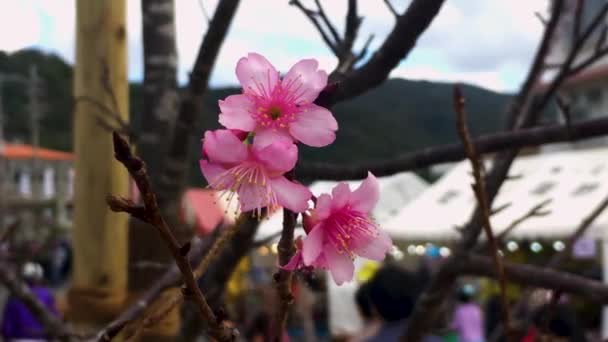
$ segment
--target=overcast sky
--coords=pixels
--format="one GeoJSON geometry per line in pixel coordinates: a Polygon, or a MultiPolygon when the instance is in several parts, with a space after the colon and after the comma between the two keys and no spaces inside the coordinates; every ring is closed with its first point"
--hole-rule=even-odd
{"type": "MultiPolygon", "coordinates": [[[[543,29],[534,12],[547,13],[547,0],[448,0],[428,31],[423,35],[413,53],[393,71],[392,76],[419,79],[468,82],[498,91],[515,91],[521,83],[543,29]]],[[[283,71],[300,58],[317,58],[325,69],[331,69],[335,64],[335,59],[310,23],[299,10],[288,4],[289,0],[242,0],[227,39],[221,51],[211,81],[213,86],[235,84],[234,68],[237,60],[248,52],[260,52],[283,71]]],[[[34,46],[59,54],[70,63],[74,61],[74,0],[1,0],[0,5],[0,50],[11,51],[34,46]]],[[[207,12],[212,14],[218,0],[176,0],[179,65],[179,79],[183,82],[192,65],[207,23],[200,6],[201,1],[207,12]]],[[[360,13],[365,16],[357,46],[361,45],[371,32],[376,36],[372,48],[378,45],[391,29],[394,19],[381,0],[359,0],[360,13]]],[[[129,76],[131,80],[142,80],[141,14],[139,0],[128,0],[129,76]]],[[[346,0],[324,0],[326,9],[341,29],[343,24],[346,0]]],[[[405,9],[409,1],[393,0],[394,5],[400,10],[405,9]]],[[[313,1],[302,0],[308,4],[313,1]]]]}

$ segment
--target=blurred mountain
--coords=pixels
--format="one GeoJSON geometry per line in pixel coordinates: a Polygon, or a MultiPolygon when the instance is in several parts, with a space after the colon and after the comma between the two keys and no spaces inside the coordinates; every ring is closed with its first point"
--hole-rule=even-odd
{"type": "MultiPolygon", "coordinates": [[[[320,149],[302,147],[302,160],[329,161],[345,163],[361,160],[383,159],[418,148],[457,141],[455,126],[455,115],[452,108],[452,83],[391,79],[380,86],[350,101],[339,104],[333,110],[340,126],[336,142],[328,147],[320,149]]],[[[0,53],[0,72],[27,76],[30,65],[36,64],[40,75],[46,85],[43,89],[46,110],[41,122],[41,144],[46,147],[71,151],[71,135],[73,104],[71,97],[72,68],[58,57],[33,50],[24,50],[12,54],[0,53]]],[[[505,109],[510,95],[497,93],[475,86],[463,85],[462,89],[466,97],[469,125],[474,136],[499,130],[503,127],[505,109]]],[[[21,83],[7,82],[4,88],[4,102],[8,120],[4,131],[8,138],[29,141],[26,88],[21,83]]],[[[218,100],[239,92],[238,88],[211,89],[205,97],[201,123],[197,130],[202,137],[203,130],[217,128],[218,100]]],[[[141,111],[142,103],[140,84],[132,84],[130,104],[133,124],[135,129],[139,128],[142,118],[141,111]]],[[[193,169],[198,165],[193,161],[193,169]]],[[[201,182],[197,174],[194,178],[201,182]]],[[[200,142],[196,141],[198,151],[200,142]]]]}

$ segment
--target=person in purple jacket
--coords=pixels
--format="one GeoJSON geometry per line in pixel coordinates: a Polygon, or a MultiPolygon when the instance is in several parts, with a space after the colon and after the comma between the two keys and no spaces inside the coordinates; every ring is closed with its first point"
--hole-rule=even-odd
{"type": "MultiPolygon", "coordinates": [[[[48,338],[43,326],[35,316],[21,300],[11,295],[6,304],[3,315],[3,320],[1,330],[1,334],[5,341],[33,340],[40,341],[44,341],[48,338]]],[[[38,264],[29,262],[23,265],[22,275],[33,293],[45,306],[50,311],[57,315],[58,313],[52,293],[47,287],[41,285],[43,274],[42,267],[38,264]]]]}

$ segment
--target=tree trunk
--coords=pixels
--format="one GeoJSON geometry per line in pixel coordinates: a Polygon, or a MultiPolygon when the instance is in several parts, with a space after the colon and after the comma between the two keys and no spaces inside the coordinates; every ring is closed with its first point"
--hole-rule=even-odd
{"type": "MultiPolygon", "coordinates": [[[[158,183],[161,162],[168,146],[164,142],[168,140],[176,115],[178,98],[176,77],[177,59],[175,35],[174,0],[141,0],[142,17],[143,49],[144,70],[142,130],[138,135],[138,154],[145,162],[153,186],[158,183]]],[[[129,226],[129,296],[136,298],[163,274],[163,268],[139,268],[143,261],[169,265],[172,261],[171,255],[153,227],[136,219],[131,219],[129,226]]],[[[180,322],[177,308],[152,327],[144,331],[141,340],[173,340],[179,329],[180,322]]],[[[190,240],[192,234],[188,230],[179,229],[176,233],[180,241],[190,240]]],[[[173,228],[179,227],[176,213],[172,213],[167,218],[173,228]]],[[[163,213],[168,214],[168,210],[163,207],[163,213]]]]}

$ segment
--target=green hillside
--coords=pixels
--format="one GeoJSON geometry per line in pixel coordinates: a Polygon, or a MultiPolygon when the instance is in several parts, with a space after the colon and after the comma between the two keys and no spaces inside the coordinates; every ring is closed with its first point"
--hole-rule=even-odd
{"type": "MultiPolygon", "coordinates": [[[[457,141],[455,118],[451,102],[452,84],[434,82],[391,79],[380,86],[353,100],[338,105],[333,109],[340,125],[337,141],[327,148],[317,149],[302,147],[302,160],[331,161],[344,163],[390,157],[397,154],[423,147],[457,141]]],[[[30,65],[36,63],[40,75],[46,84],[44,98],[47,104],[45,115],[41,122],[41,142],[43,146],[64,150],[71,150],[72,107],[71,90],[72,69],[57,56],[40,53],[34,50],[25,50],[8,55],[0,51],[0,73],[20,74],[26,76],[30,65]]],[[[473,86],[465,85],[463,91],[466,97],[471,131],[474,135],[500,130],[504,120],[503,115],[509,96],[473,86]]],[[[19,83],[7,83],[4,88],[4,103],[8,118],[5,129],[8,138],[29,141],[26,88],[19,83]]],[[[217,101],[230,94],[239,92],[238,88],[211,89],[204,100],[204,109],[200,127],[196,129],[202,134],[205,129],[217,128],[217,101]]],[[[142,101],[140,85],[134,83],[131,87],[131,111],[133,124],[136,129],[140,126],[142,101]]],[[[198,164],[193,159],[193,169],[198,164]]],[[[201,179],[194,174],[194,179],[201,179]]]]}

